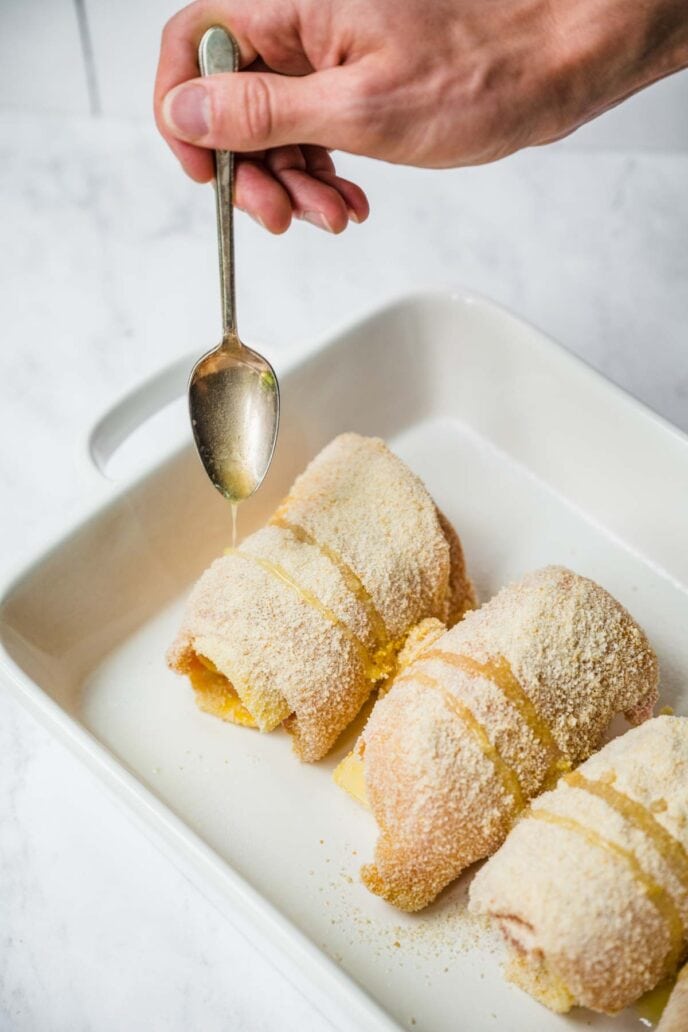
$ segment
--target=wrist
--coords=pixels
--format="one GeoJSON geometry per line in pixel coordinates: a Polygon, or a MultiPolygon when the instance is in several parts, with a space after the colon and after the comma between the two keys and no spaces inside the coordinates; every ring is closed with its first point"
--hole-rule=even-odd
{"type": "Polygon", "coordinates": [[[551,74],[551,84],[557,95],[559,120],[563,123],[552,135],[564,135],[641,89],[666,76],[688,66],[688,11],[685,0],[580,0],[555,0],[552,4],[553,67],[551,74]]]}

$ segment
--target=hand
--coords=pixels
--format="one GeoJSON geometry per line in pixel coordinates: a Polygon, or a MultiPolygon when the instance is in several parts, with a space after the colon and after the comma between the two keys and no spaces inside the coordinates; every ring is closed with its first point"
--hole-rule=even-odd
{"type": "Polygon", "coordinates": [[[273,232],[284,232],[295,215],[336,233],[368,216],[368,202],[359,187],[337,176],[329,150],[337,149],[398,163],[438,168],[490,162],[524,147],[556,140],[644,86],[688,64],[688,8],[682,0],[361,0],[198,0],[172,18],[164,30],[155,93],[156,124],[190,176],[203,183],[214,175],[209,148],[227,148],[244,154],[237,164],[235,202],[273,232]],[[238,40],[243,72],[199,79],[195,53],[204,30],[213,24],[224,24],[238,40]]]}

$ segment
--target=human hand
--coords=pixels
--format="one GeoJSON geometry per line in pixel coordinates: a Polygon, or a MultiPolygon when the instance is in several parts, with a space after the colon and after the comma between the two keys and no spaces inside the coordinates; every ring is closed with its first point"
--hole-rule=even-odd
{"type": "Polygon", "coordinates": [[[556,140],[642,87],[688,64],[688,12],[685,0],[474,0],[198,0],[172,18],[164,30],[155,93],[156,122],[189,176],[203,183],[213,177],[211,149],[224,148],[243,153],[236,171],[236,203],[273,232],[284,232],[295,215],[336,233],[368,216],[368,203],[361,188],[337,176],[329,150],[337,149],[398,163],[437,168],[484,163],[529,146],[556,140]],[[238,40],[243,72],[199,80],[196,53],[202,33],[212,24],[224,24],[238,40]]]}

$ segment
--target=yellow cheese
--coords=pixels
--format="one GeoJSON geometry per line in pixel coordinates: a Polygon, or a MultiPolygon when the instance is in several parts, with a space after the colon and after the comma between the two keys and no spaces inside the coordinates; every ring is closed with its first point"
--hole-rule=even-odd
{"type": "Polygon", "coordinates": [[[204,657],[197,654],[198,664],[191,669],[188,675],[195,693],[196,701],[200,709],[224,720],[248,727],[256,727],[255,721],[240,699],[228,679],[218,672],[214,665],[204,657]]]}
{"type": "Polygon", "coordinates": [[[563,1014],[567,1013],[575,1002],[574,998],[562,980],[549,970],[544,959],[529,955],[527,960],[523,957],[513,957],[507,967],[505,973],[508,980],[531,995],[542,1004],[553,1012],[563,1014]]]}
{"type": "Polygon", "coordinates": [[[343,789],[354,799],[368,809],[370,808],[366,790],[364,761],[362,757],[352,751],[338,764],[333,773],[333,777],[336,784],[343,789]]]}

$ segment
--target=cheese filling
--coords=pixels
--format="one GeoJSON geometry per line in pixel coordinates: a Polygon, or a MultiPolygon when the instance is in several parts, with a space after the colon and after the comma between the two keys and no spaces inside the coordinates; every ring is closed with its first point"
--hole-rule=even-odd
{"type": "Polygon", "coordinates": [[[256,727],[256,723],[248,710],[243,704],[230,681],[220,672],[210,660],[196,653],[194,666],[188,672],[189,679],[193,688],[197,704],[201,710],[226,721],[249,727],[256,727]]]}
{"type": "Polygon", "coordinates": [[[368,809],[370,808],[365,781],[365,774],[364,759],[356,752],[351,752],[338,764],[333,773],[333,779],[338,786],[343,789],[355,800],[368,809]]]}

